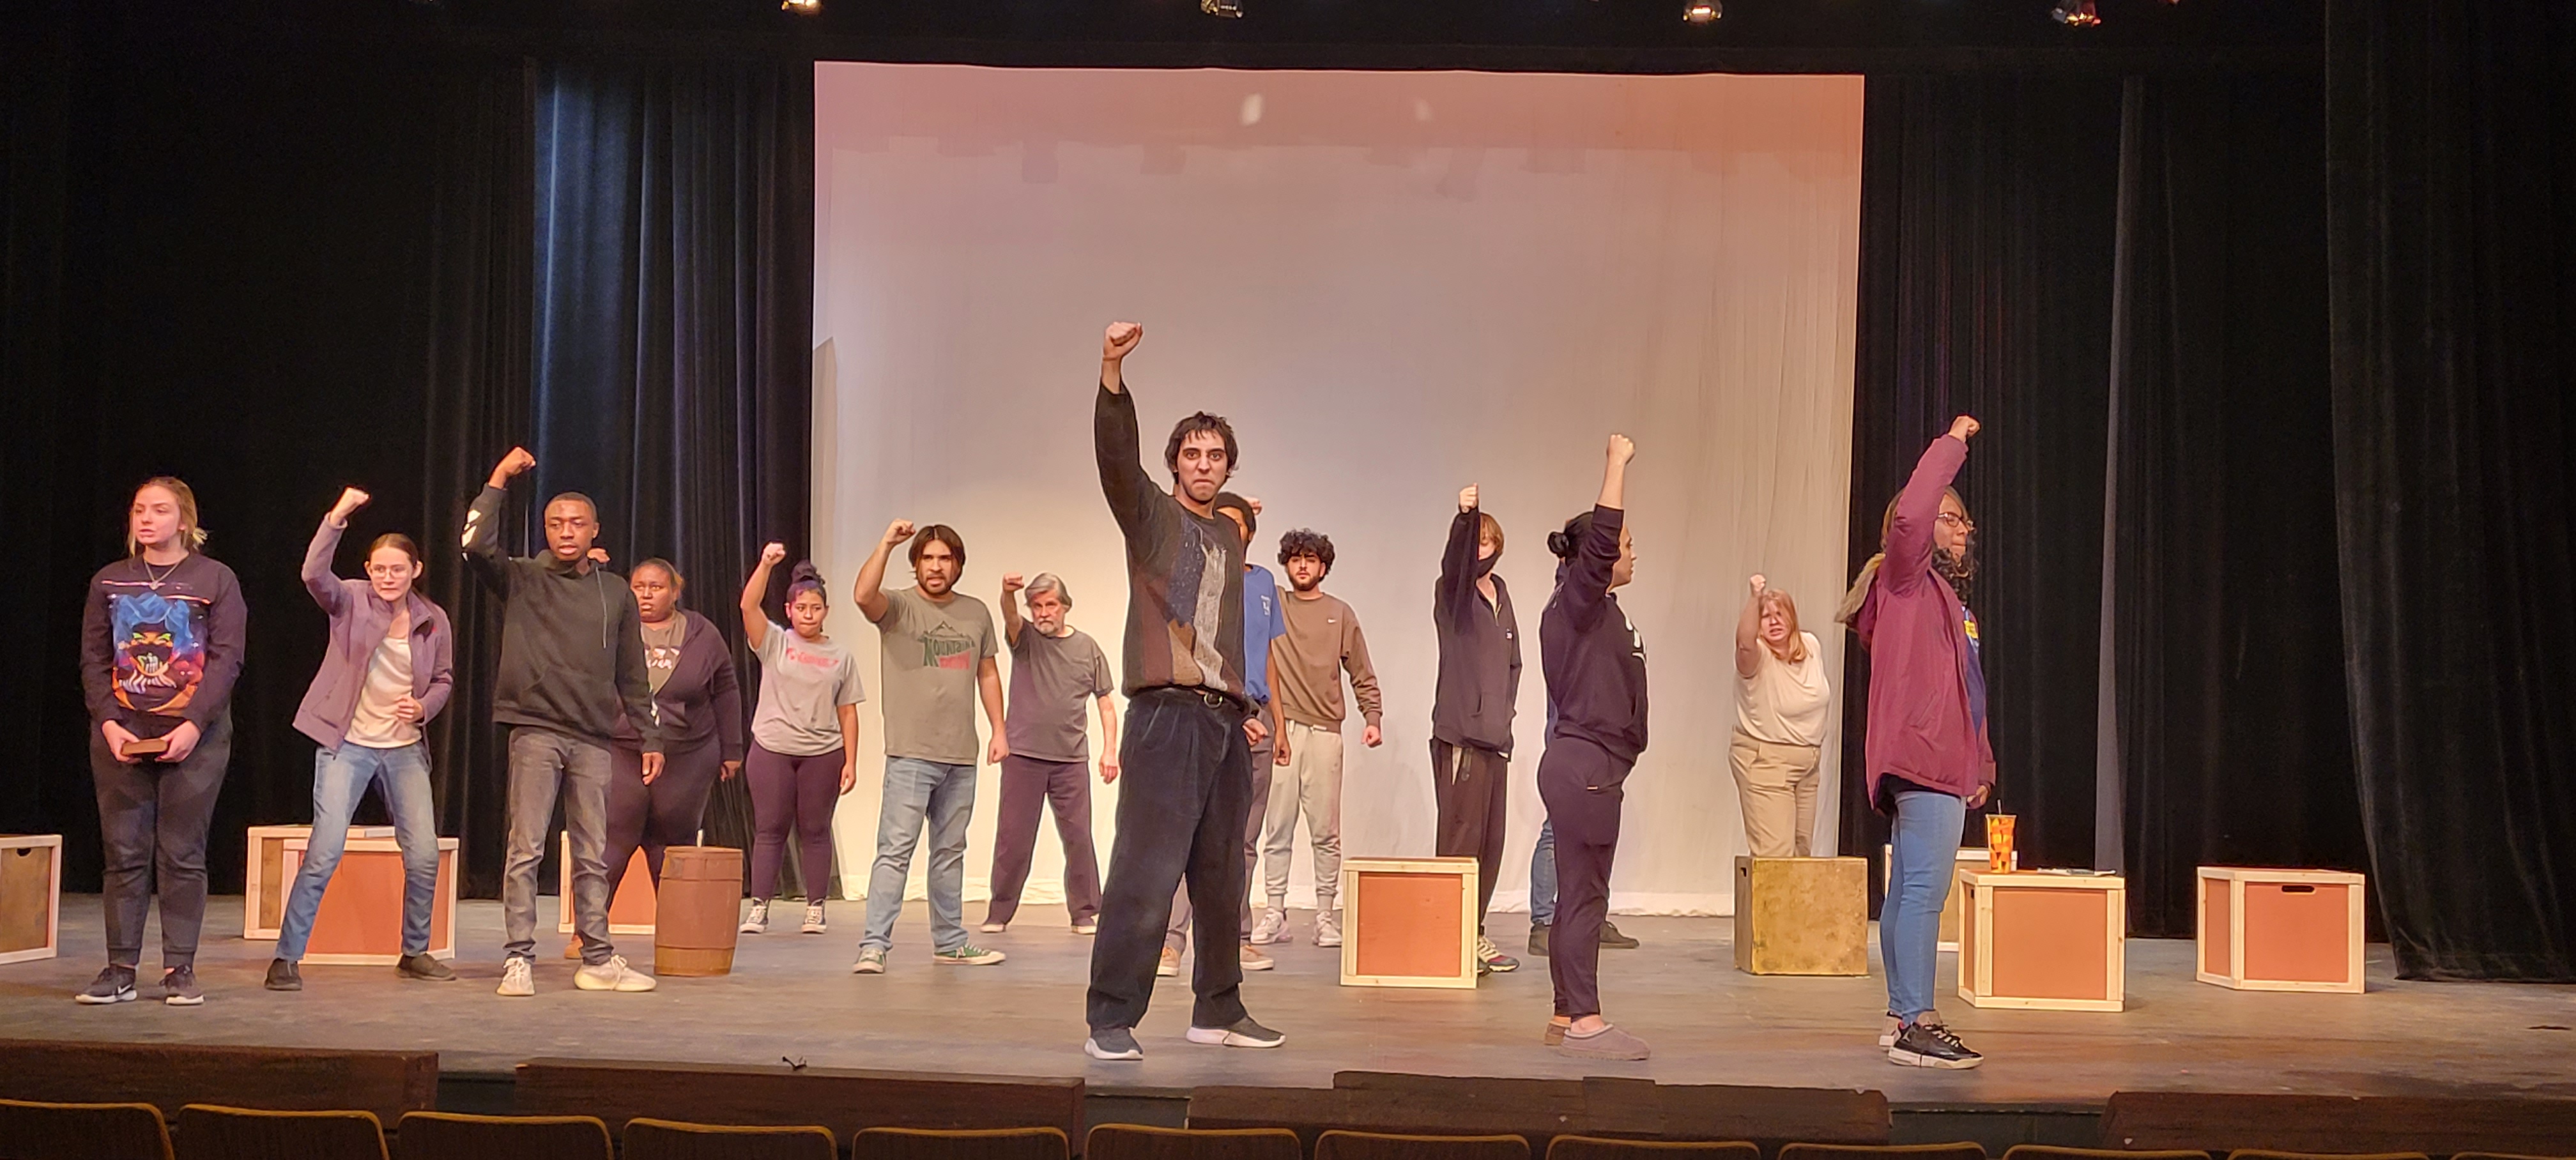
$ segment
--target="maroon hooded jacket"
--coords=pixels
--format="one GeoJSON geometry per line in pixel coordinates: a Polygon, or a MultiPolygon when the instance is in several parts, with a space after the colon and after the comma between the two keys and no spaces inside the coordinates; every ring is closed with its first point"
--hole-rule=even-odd
{"type": "Polygon", "coordinates": [[[1995,781],[1994,762],[1984,724],[1972,717],[1968,686],[1973,659],[1966,635],[1966,610],[1950,584],[1932,569],[1933,531],[1943,494],[1966,459],[1967,444],[1945,434],[1924,452],[1898,501],[1874,581],[1850,625],[1871,658],[1864,772],[1870,802],[1882,811],[1892,809],[1892,794],[1882,798],[1882,777],[1892,774],[1921,787],[1969,798],[1995,781]]]}

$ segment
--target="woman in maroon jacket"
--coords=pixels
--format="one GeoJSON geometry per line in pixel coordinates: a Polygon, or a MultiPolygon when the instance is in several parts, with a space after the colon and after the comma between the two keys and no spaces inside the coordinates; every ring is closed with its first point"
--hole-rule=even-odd
{"type": "Polygon", "coordinates": [[[1979,661],[1978,623],[1964,600],[1973,571],[1972,522],[1952,483],[1979,423],[1964,414],[1927,449],[1883,522],[1883,554],[1864,568],[1845,602],[1846,620],[1871,656],[1865,775],[1870,802],[1893,819],[1890,843],[1891,886],[1881,912],[1881,953],[1888,980],[1889,1021],[1880,1038],[1891,1062],[1912,1066],[1972,1069],[1983,1059],[1944,1026],[1934,1006],[1938,929],[1967,811],[1985,803],[1994,783],[1994,762],[1987,738],[1985,686],[1979,661]]]}
{"type": "Polygon", "coordinates": [[[729,645],[709,619],[679,606],[686,581],[671,562],[656,557],[636,564],[628,579],[640,616],[652,701],[665,741],[665,760],[658,776],[647,775],[643,767],[640,731],[622,718],[613,736],[606,857],[612,897],[638,847],[643,849],[651,879],[658,884],[666,847],[695,844],[708,797],[718,779],[730,780],[741,768],[745,750],[745,721],[729,645]]]}

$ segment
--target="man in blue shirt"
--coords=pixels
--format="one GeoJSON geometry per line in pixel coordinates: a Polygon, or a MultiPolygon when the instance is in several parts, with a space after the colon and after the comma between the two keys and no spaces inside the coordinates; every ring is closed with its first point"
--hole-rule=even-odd
{"type": "MultiPolygon", "coordinates": [[[[1246,689],[1258,712],[1266,718],[1271,730],[1262,741],[1251,746],[1252,792],[1245,839],[1246,887],[1242,917],[1238,927],[1247,939],[1238,948],[1243,971],[1271,970],[1275,962],[1253,945],[1250,889],[1260,830],[1276,761],[1273,743],[1281,734],[1282,722],[1272,699],[1268,676],[1271,643],[1286,634],[1286,623],[1275,576],[1263,566],[1252,563],[1247,550],[1243,585],[1246,689]]],[[[1185,883],[1176,893],[1165,945],[1156,971],[1159,977],[1176,977],[1192,916],[1185,883]]],[[[1248,549],[1257,525],[1258,502],[1224,491],[1213,500],[1213,511],[1238,523],[1248,549]]],[[[1262,919],[1274,929],[1285,917],[1273,911],[1262,919]]]]}

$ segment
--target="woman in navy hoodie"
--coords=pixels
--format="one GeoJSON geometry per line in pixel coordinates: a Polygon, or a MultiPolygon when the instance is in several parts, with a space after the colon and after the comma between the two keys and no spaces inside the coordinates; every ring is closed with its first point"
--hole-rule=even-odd
{"type": "Polygon", "coordinates": [[[657,886],[667,846],[695,844],[709,794],[719,778],[730,780],[743,767],[745,722],[730,647],[709,619],[679,606],[686,582],[672,562],[655,557],[635,565],[628,579],[640,616],[653,707],[665,742],[665,759],[657,777],[644,771],[640,735],[633,722],[621,719],[613,736],[606,857],[612,897],[638,847],[644,851],[649,874],[657,886]]]}
{"type": "Polygon", "coordinates": [[[266,984],[269,990],[300,991],[299,969],[323,894],[344,852],[349,822],[370,783],[379,786],[392,816],[405,869],[403,953],[396,970],[404,977],[444,981],[456,978],[450,967],[428,955],[438,871],[438,835],[423,728],[443,708],[451,693],[452,635],[445,611],[414,589],[424,567],[416,543],[398,532],[377,537],[366,554],[366,580],[340,578],[331,567],[350,514],[370,500],[366,492],[348,487],[321,523],[302,565],[307,590],[330,617],[329,648],[296,714],[295,727],[321,745],[315,757],[313,827],[307,851],[288,898],[266,984]]]}

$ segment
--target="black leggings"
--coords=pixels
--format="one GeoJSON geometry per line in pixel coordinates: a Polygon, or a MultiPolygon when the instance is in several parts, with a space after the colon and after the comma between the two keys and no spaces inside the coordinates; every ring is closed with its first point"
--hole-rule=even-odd
{"type": "Polygon", "coordinates": [[[665,752],[662,772],[649,787],[642,780],[642,751],[622,741],[612,746],[612,770],[607,796],[608,823],[604,863],[609,881],[611,902],[638,847],[644,851],[651,880],[658,886],[665,851],[668,846],[695,844],[709,796],[721,771],[721,747],[711,740],[695,747],[665,752]]]}
{"type": "Polygon", "coordinates": [[[1550,943],[1549,961],[1556,1014],[1576,1018],[1599,1014],[1598,971],[1600,931],[1607,914],[1607,889],[1620,828],[1626,763],[1596,745],[1575,738],[1551,738],[1539,767],[1538,784],[1554,834],[1558,897],[1550,943]]]}
{"type": "Polygon", "coordinates": [[[793,756],[775,753],[754,742],[748,767],[756,830],[752,860],[751,895],[762,902],[774,897],[783,865],[785,844],[792,829],[800,845],[799,875],[808,904],[819,904],[836,893],[832,873],[832,820],[840,793],[840,775],[845,763],[845,749],[838,747],[819,755],[793,756]]]}

